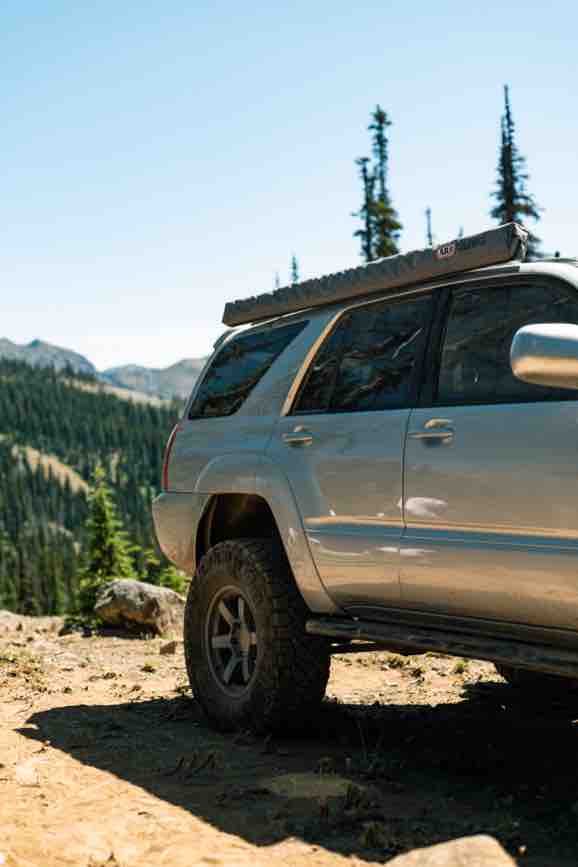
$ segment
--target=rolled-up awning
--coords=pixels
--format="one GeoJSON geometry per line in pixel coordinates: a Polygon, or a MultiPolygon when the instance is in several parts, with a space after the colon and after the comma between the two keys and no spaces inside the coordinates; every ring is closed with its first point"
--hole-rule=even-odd
{"type": "Polygon", "coordinates": [[[512,260],[522,260],[526,255],[528,232],[520,224],[509,223],[476,235],[460,238],[439,246],[381,259],[366,265],[306,281],[248,298],[226,303],[222,322],[228,326],[236,326],[374,293],[387,291],[489,265],[499,264],[512,260]]]}

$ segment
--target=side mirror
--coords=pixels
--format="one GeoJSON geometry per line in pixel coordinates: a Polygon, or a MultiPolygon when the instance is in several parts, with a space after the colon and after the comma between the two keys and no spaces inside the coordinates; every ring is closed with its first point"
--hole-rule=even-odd
{"type": "Polygon", "coordinates": [[[511,369],[515,376],[522,381],[539,385],[560,388],[578,389],[578,325],[562,323],[551,323],[524,326],[516,332],[511,345],[510,356],[511,369]]]}

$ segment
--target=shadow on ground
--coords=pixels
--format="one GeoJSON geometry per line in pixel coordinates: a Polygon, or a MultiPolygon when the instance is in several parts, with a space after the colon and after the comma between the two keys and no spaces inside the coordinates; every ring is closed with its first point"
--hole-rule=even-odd
{"type": "Polygon", "coordinates": [[[385,860],[398,852],[465,834],[483,832],[493,835],[526,865],[575,865],[578,861],[578,732],[573,720],[577,710],[541,701],[538,693],[524,699],[515,690],[498,682],[468,686],[462,703],[433,706],[350,706],[326,701],[305,740],[264,739],[249,735],[221,736],[204,726],[195,702],[184,697],[101,706],[68,706],[34,714],[28,721],[38,729],[22,728],[21,734],[49,742],[88,766],[100,768],[200,817],[220,829],[262,847],[295,835],[346,855],[353,853],[369,860],[385,860]]]}

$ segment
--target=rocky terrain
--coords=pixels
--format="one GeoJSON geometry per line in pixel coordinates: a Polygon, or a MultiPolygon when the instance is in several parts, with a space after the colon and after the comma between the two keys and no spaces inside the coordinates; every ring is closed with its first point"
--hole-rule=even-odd
{"type": "Polygon", "coordinates": [[[574,867],[578,861],[578,798],[576,710],[542,701],[539,692],[524,697],[503,683],[491,664],[432,655],[401,657],[387,652],[334,657],[328,698],[305,739],[261,738],[248,733],[223,736],[206,727],[186,684],[181,639],[127,637],[121,633],[84,637],[77,633],[59,636],[59,618],[22,618],[0,616],[0,863],[12,867],[104,867],[231,865],[314,867],[392,863],[392,867],[511,864],[491,840],[474,845],[494,847],[496,855],[447,855],[445,849],[399,858],[410,850],[476,834],[490,835],[521,865],[533,867],[574,867]]]}

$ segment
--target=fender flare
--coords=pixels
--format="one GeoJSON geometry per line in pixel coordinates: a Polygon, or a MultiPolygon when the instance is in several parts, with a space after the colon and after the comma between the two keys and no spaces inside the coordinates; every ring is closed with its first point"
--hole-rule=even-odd
{"type": "Polygon", "coordinates": [[[286,475],[270,457],[262,455],[256,475],[256,494],[267,502],[274,516],[297,585],[306,603],[312,612],[336,615],[344,613],[332,600],[320,577],[314,562],[293,491],[286,475]]]}
{"type": "MultiPolygon", "coordinates": [[[[233,493],[250,494],[261,497],[268,505],[276,522],[298,589],[312,613],[326,614],[343,614],[342,610],[336,606],[323,584],[313,560],[294,495],[288,479],[279,466],[267,456],[261,454],[236,452],[214,458],[205,467],[196,482],[194,493],[208,495],[233,493]]],[[[202,516],[211,505],[209,497],[202,516]]]]}

